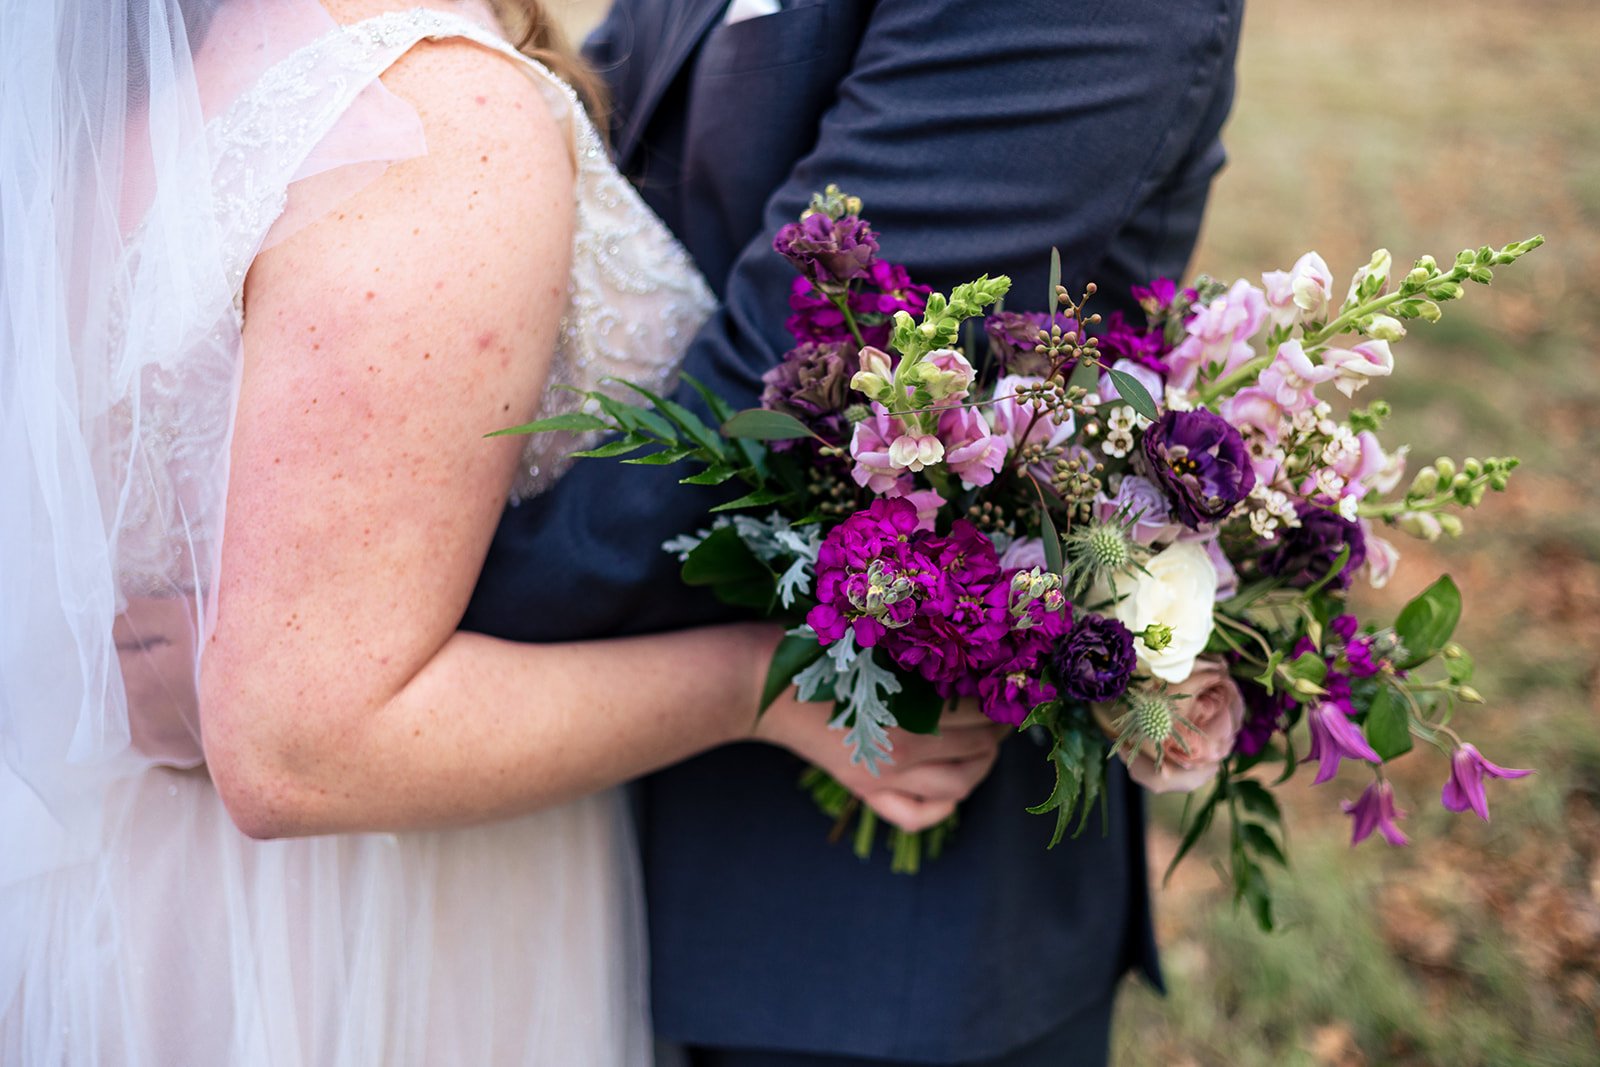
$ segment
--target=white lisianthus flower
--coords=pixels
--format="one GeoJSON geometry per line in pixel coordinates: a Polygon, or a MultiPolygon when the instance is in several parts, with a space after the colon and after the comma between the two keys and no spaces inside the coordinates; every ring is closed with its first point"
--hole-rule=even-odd
{"type": "Polygon", "coordinates": [[[1140,637],[1135,637],[1135,650],[1141,670],[1170,683],[1180,683],[1189,677],[1196,660],[1210,640],[1218,580],[1216,568],[1204,546],[1194,541],[1178,541],[1148,560],[1144,572],[1135,571],[1118,576],[1117,590],[1121,597],[1110,612],[1137,636],[1153,624],[1172,628],[1172,641],[1160,652],[1152,652],[1140,637]]]}

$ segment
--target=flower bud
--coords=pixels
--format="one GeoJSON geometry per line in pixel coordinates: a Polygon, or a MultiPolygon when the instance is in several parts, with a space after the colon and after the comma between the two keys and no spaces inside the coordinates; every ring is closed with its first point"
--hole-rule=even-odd
{"type": "Polygon", "coordinates": [[[1393,342],[1399,341],[1405,336],[1406,331],[1402,323],[1396,318],[1386,315],[1375,315],[1365,331],[1368,336],[1378,340],[1393,342]]]}
{"type": "Polygon", "coordinates": [[[1136,635],[1140,638],[1151,652],[1162,652],[1170,646],[1174,636],[1172,627],[1157,623],[1152,623],[1136,635]]]}
{"type": "Polygon", "coordinates": [[[1437,490],[1439,479],[1438,471],[1433,466],[1424,466],[1414,475],[1409,494],[1414,497],[1432,496],[1437,490]]]}
{"type": "Polygon", "coordinates": [[[1447,484],[1453,483],[1457,471],[1454,461],[1447,457],[1439,457],[1433,465],[1441,481],[1447,484]]]}
{"type": "Polygon", "coordinates": [[[1475,458],[1467,458],[1463,464],[1463,473],[1470,479],[1475,479],[1482,475],[1484,470],[1483,464],[1475,458]]]}
{"type": "Polygon", "coordinates": [[[1406,279],[1408,284],[1415,287],[1419,287],[1428,281],[1431,276],[1431,271],[1423,266],[1419,265],[1409,272],[1406,279]]]}
{"type": "Polygon", "coordinates": [[[1463,531],[1463,523],[1458,516],[1448,513],[1442,513],[1437,516],[1437,521],[1444,534],[1451,538],[1458,538],[1463,531]]]}
{"type": "Polygon", "coordinates": [[[853,404],[846,407],[843,412],[845,419],[852,425],[864,422],[874,414],[868,405],[860,404],[853,404]]]}
{"type": "Polygon", "coordinates": [[[1436,300],[1447,301],[1459,299],[1464,295],[1464,287],[1455,281],[1440,281],[1429,287],[1429,295],[1436,300]]]}
{"type": "Polygon", "coordinates": [[[1441,650],[1442,657],[1447,660],[1455,660],[1460,658],[1465,655],[1465,649],[1459,644],[1455,642],[1447,642],[1441,650]]]}
{"type": "Polygon", "coordinates": [[[1435,258],[1430,255],[1424,255],[1417,260],[1417,268],[1431,272],[1436,271],[1438,266],[1435,258]]]}
{"type": "Polygon", "coordinates": [[[1313,698],[1326,695],[1327,690],[1308,679],[1292,675],[1288,680],[1288,686],[1295,694],[1303,699],[1313,698]]]}
{"type": "Polygon", "coordinates": [[[1464,685],[1457,688],[1457,696],[1463,701],[1469,703],[1485,703],[1484,699],[1480,693],[1474,688],[1470,686],[1464,685]]]}
{"type": "Polygon", "coordinates": [[[1431,542],[1436,540],[1442,535],[1442,526],[1438,517],[1428,512],[1408,511],[1398,516],[1396,522],[1400,529],[1412,536],[1431,542]]]}
{"type": "Polygon", "coordinates": [[[863,370],[856,373],[851,380],[851,388],[863,394],[871,400],[886,403],[894,397],[894,391],[892,383],[877,374],[863,370]]]}

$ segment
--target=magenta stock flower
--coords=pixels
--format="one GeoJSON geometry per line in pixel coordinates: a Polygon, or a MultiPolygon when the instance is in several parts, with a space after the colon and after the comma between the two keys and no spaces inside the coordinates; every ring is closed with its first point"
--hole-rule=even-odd
{"type": "Polygon", "coordinates": [[[818,605],[808,613],[807,620],[823,645],[835,643],[851,629],[861,647],[873,647],[889,632],[909,625],[923,602],[944,597],[944,573],[920,550],[919,521],[916,507],[906,500],[877,500],[830,531],[820,547],[816,568],[818,605]]]}
{"type": "Polygon", "coordinates": [[[1166,348],[1161,330],[1136,328],[1120,311],[1112,311],[1106,317],[1098,335],[1100,353],[1103,360],[1127,360],[1154,372],[1165,373],[1169,367],[1162,357],[1166,348]]]}
{"type": "Polygon", "coordinates": [[[1352,846],[1358,844],[1377,830],[1393,847],[1409,845],[1408,837],[1398,828],[1397,821],[1405,818],[1407,813],[1397,808],[1392,787],[1387,780],[1379,780],[1368,786],[1356,802],[1341,801],[1341,809],[1352,818],[1352,846]]]}
{"type": "Polygon", "coordinates": [[[1323,702],[1311,708],[1307,715],[1311,738],[1311,749],[1302,762],[1319,761],[1319,769],[1313,784],[1322,784],[1335,776],[1343,759],[1362,759],[1376,764],[1383,762],[1338,702],[1323,702]]]}
{"type": "Polygon", "coordinates": [[[1035,706],[1055,698],[1057,690],[1048,682],[1035,676],[1028,670],[1001,670],[984,677],[977,683],[982,712],[993,721],[1009,725],[1021,725],[1035,706]]]}
{"type": "Polygon", "coordinates": [[[1466,811],[1469,807],[1484,821],[1490,821],[1484,782],[1484,776],[1503,779],[1518,779],[1534,773],[1531,769],[1514,769],[1501,767],[1489,761],[1470,743],[1463,743],[1453,755],[1450,776],[1442,790],[1441,801],[1446,809],[1456,812],[1466,811]]]}

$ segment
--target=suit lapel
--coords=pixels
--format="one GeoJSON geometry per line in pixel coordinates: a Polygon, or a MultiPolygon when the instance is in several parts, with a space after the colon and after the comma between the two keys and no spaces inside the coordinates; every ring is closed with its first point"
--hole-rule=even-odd
{"type": "Polygon", "coordinates": [[[627,123],[619,139],[616,154],[619,167],[626,172],[643,133],[661,100],[699,43],[717,22],[727,7],[728,0],[689,0],[682,4],[678,18],[664,28],[664,39],[656,60],[645,77],[639,98],[629,112],[627,123]]]}

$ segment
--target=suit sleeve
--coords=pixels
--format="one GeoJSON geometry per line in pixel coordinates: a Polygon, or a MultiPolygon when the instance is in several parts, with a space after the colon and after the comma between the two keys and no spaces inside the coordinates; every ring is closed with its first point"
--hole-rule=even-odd
{"type": "MultiPolygon", "coordinates": [[[[1223,161],[1218,135],[1231,103],[1234,61],[1242,0],[1101,0],[881,0],[872,11],[851,70],[818,125],[815,143],[766,203],[762,231],[742,251],[725,286],[725,301],[687,350],[684,369],[739,406],[754,404],[761,378],[790,344],[783,327],[791,269],[771,251],[772,235],[802,210],[813,192],[832,182],[861,197],[888,259],[907,264],[914,278],[942,290],[982,273],[1011,275],[1015,283],[1008,307],[1039,307],[1045,299],[1050,247],[1059,246],[1072,285],[1094,279],[1105,294],[1125,293],[1132,283],[1182,273],[1193,246],[1210,180],[1223,161]]],[[[661,542],[706,524],[713,494],[676,483],[681,471],[592,460],[578,463],[553,490],[508,512],[463,626],[521,640],[559,640],[666,629],[729,617],[726,611],[682,585],[661,542]]],[[[678,400],[700,407],[686,387],[678,400]]]]}

